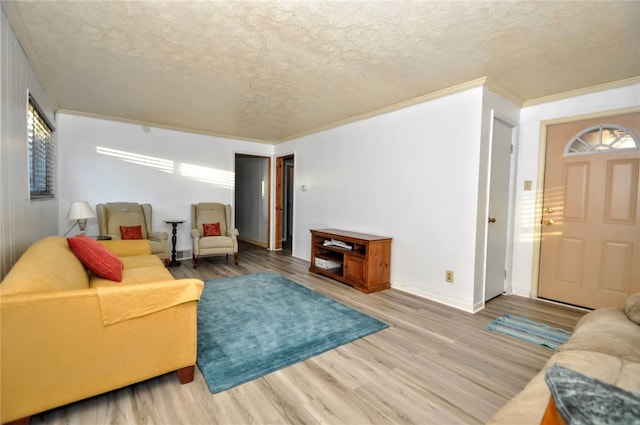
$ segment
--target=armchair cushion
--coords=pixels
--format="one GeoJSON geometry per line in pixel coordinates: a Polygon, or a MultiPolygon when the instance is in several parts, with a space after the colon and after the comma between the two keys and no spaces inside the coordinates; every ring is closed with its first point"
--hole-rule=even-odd
{"type": "MultiPolygon", "coordinates": [[[[234,242],[232,238],[224,236],[220,236],[218,237],[205,237],[200,239],[199,246],[200,249],[215,248],[228,248],[233,250],[234,242]]],[[[228,252],[233,252],[232,250],[228,252]]]]}
{"type": "Polygon", "coordinates": [[[143,239],[142,235],[141,224],[136,226],[120,226],[121,239],[125,240],[132,240],[143,239]]]}
{"type": "Polygon", "coordinates": [[[123,262],[118,257],[98,242],[86,236],[80,235],[75,237],[67,239],[69,247],[84,266],[88,268],[91,272],[100,277],[121,283],[122,279],[123,262]]]}

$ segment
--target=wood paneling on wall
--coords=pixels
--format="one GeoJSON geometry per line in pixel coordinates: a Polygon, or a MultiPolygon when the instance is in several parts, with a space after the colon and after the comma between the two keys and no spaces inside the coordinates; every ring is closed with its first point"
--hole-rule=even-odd
{"type": "Polygon", "coordinates": [[[57,234],[57,200],[31,201],[29,195],[27,136],[26,131],[28,92],[32,94],[49,119],[54,122],[54,115],[48,99],[24,51],[18,41],[3,10],[0,17],[0,181],[0,280],[4,277],[26,248],[35,241],[49,235],[57,234]]]}

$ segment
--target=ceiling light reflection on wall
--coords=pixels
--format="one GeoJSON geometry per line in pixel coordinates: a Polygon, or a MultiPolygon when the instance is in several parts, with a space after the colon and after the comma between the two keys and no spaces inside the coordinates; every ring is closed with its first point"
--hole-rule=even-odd
{"type": "Polygon", "coordinates": [[[185,163],[181,163],[179,169],[181,175],[200,181],[218,186],[227,189],[233,189],[235,186],[235,174],[232,172],[201,166],[185,163]]]}
{"type": "Polygon", "coordinates": [[[99,154],[114,157],[127,162],[145,166],[156,169],[163,172],[170,173],[174,173],[174,161],[145,155],[98,146],[95,151],[99,154]]]}

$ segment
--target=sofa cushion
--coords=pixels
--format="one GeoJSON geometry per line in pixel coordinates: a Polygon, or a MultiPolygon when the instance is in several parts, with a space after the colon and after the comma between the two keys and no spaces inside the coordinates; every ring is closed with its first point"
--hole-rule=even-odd
{"type": "Polygon", "coordinates": [[[121,240],[100,240],[99,243],[104,246],[116,255],[121,258],[129,256],[147,256],[152,254],[151,242],[146,239],[141,240],[129,240],[125,241],[121,240]]]}
{"type": "Polygon", "coordinates": [[[590,312],[579,320],[569,341],[560,347],[559,351],[581,350],[598,352],[612,355],[630,361],[640,362],[640,326],[630,320],[621,308],[602,308],[590,312]]]}
{"type": "Polygon", "coordinates": [[[80,235],[75,237],[66,239],[70,248],[83,265],[89,269],[95,275],[103,278],[118,282],[122,280],[123,263],[118,257],[98,242],[86,236],[80,235]]]}
{"type": "Polygon", "coordinates": [[[152,265],[152,266],[129,268],[125,268],[122,273],[122,281],[121,283],[96,276],[91,278],[90,283],[91,287],[115,286],[142,283],[154,283],[160,281],[166,281],[175,280],[172,274],[164,266],[152,265]]]}
{"type": "Polygon", "coordinates": [[[640,325],[640,291],[628,297],[625,303],[625,313],[629,319],[635,323],[640,325]]]}
{"type": "Polygon", "coordinates": [[[89,285],[89,276],[87,270],[71,251],[64,237],[58,236],[53,236],[36,241],[21,257],[14,265],[0,285],[0,293],[3,295],[49,291],[56,291],[80,289],[86,289],[89,285]]]}
{"type": "Polygon", "coordinates": [[[143,267],[152,267],[152,266],[165,268],[163,263],[158,256],[152,255],[142,255],[140,256],[135,256],[121,257],[125,270],[143,267]]]}

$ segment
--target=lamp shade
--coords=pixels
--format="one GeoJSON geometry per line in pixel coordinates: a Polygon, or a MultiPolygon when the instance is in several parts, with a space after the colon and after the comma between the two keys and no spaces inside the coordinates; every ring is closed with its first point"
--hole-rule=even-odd
{"type": "Polygon", "coordinates": [[[71,203],[71,205],[67,217],[68,220],[79,220],[88,219],[96,217],[96,215],[87,201],[75,201],[71,203]]]}

